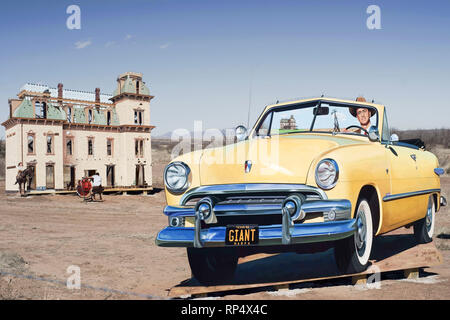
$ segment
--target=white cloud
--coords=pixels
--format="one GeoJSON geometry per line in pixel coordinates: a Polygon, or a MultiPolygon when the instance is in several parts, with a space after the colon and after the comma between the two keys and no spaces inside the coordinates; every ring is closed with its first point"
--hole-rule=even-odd
{"type": "Polygon", "coordinates": [[[129,40],[135,37],[136,36],[128,34],[125,36],[125,40],[129,40]]]}
{"type": "Polygon", "coordinates": [[[108,41],[105,45],[105,47],[110,47],[116,44],[116,42],[114,41],[108,41]]]}
{"type": "Polygon", "coordinates": [[[85,48],[93,43],[91,42],[93,41],[89,40],[87,41],[79,41],[75,43],[76,50],[77,49],[81,49],[85,48]]]}
{"type": "Polygon", "coordinates": [[[160,49],[165,49],[169,47],[171,43],[165,43],[159,46],[160,49]]]}

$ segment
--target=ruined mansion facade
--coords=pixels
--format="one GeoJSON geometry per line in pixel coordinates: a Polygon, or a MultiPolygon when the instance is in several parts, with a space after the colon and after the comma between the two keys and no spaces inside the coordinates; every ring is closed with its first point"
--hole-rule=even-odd
{"type": "Polygon", "coordinates": [[[77,181],[98,171],[106,188],[152,188],[151,130],[155,127],[150,124],[150,102],[153,98],[140,73],[127,72],[117,77],[117,87],[112,95],[102,94],[98,88],[93,92],[88,92],[64,89],[61,83],[55,89],[45,85],[25,84],[17,95],[18,99],[9,99],[9,118],[2,124],[6,131],[6,173],[5,188],[7,192],[17,192],[19,187],[15,183],[18,163],[22,163],[24,167],[34,167],[31,189],[45,191],[73,189],[77,185],[77,181]]]}

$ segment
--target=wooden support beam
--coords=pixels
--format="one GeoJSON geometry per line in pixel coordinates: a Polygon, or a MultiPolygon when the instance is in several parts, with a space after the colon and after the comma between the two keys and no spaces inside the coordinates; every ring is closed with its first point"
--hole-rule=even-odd
{"type": "Polygon", "coordinates": [[[352,276],[352,285],[365,285],[367,282],[367,275],[363,274],[361,275],[356,275],[352,276]]]}
{"type": "Polygon", "coordinates": [[[410,268],[412,269],[408,269],[404,270],[404,274],[405,278],[410,279],[418,279],[419,277],[419,268],[410,268]]]}
{"type": "MultiPolygon", "coordinates": [[[[169,297],[177,297],[189,295],[193,296],[204,293],[223,292],[246,289],[263,288],[287,289],[290,285],[308,282],[312,282],[342,278],[351,278],[353,285],[362,285],[367,284],[367,277],[373,275],[374,271],[371,268],[359,274],[345,275],[327,275],[293,279],[289,281],[276,281],[276,277],[273,282],[260,282],[256,279],[252,281],[250,278],[252,277],[251,272],[247,274],[245,283],[233,281],[227,284],[212,286],[206,286],[190,285],[190,278],[169,289],[169,297]]],[[[380,273],[396,271],[402,271],[408,279],[413,279],[419,277],[419,269],[438,265],[444,262],[442,256],[433,243],[417,245],[401,252],[394,252],[381,260],[371,262],[377,267],[380,273]]],[[[266,260],[272,256],[278,256],[275,254],[257,254],[255,255],[239,258],[239,264],[244,264],[250,262],[256,263],[259,260],[266,260]]],[[[390,241],[388,237],[386,241],[390,241]]]]}
{"type": "Polygon", "coordinates": [[[287,284],[274,285],[273,288],[278,291],[284,290],[282,291],[289,290],[289,284],[285,283],[287,284]]]}

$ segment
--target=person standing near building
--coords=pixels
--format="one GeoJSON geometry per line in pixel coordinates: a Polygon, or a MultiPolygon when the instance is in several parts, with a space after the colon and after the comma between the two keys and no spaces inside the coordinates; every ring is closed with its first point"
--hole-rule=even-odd
{"type": "Polygon", "coordinates": [[[94,201],[95,199],[95,194],[99,194],[100,198],[101,201],[102,199],[102,193],[104,189],[103,190],[102,184],[102,180],[97,170],[95,173],[90,179],[92,179],[92,196],[94,201]]]}

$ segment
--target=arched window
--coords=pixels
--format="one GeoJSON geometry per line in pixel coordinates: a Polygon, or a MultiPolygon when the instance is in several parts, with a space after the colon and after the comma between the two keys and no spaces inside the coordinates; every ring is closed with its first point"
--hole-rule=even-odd
{"type": "Polygon", "coordinates": [[[92,109],[89,109],[88,112],[88,123],[91,124],[93,120],[93,113],[92,109]]]}
{"type": "Polygon", "coordinates": [[[45,153],[50,154],[54,154],[54,148],[53,144],[54,136],[53,134],[47,134],[47,152],[45,153]]]}
{"type": "Polygon", "coordinates": [[[88,155],[92,156],[94,153],[94,139],[92,138],[88,138],[88,155]]]}
{"type": "Polygon", "coordinates": [[[72,109],[73,108],[69,107],[67,109],[67,120],[70,124],[72,121],[72,109]]]}
{"type": "Polygon", "coordinates": [[[69,156],[73,155],[73,138],[67,138],[66,145],[66,155],[69,156]]]}
{"type": "Polygon", "coordinates": [[[30,155],[31,154],[35,154],[35,135],[30,133],[31,134],[28,134],[27,142],[28,152],[26,152],[30,155]]]}
{"type": "Polygon", "coordinates": [[[46,104],[47,103],[43,102],[36,101],[35,104],[35,112],[36,118],[45,119],[47,116],[46,104]]]}

